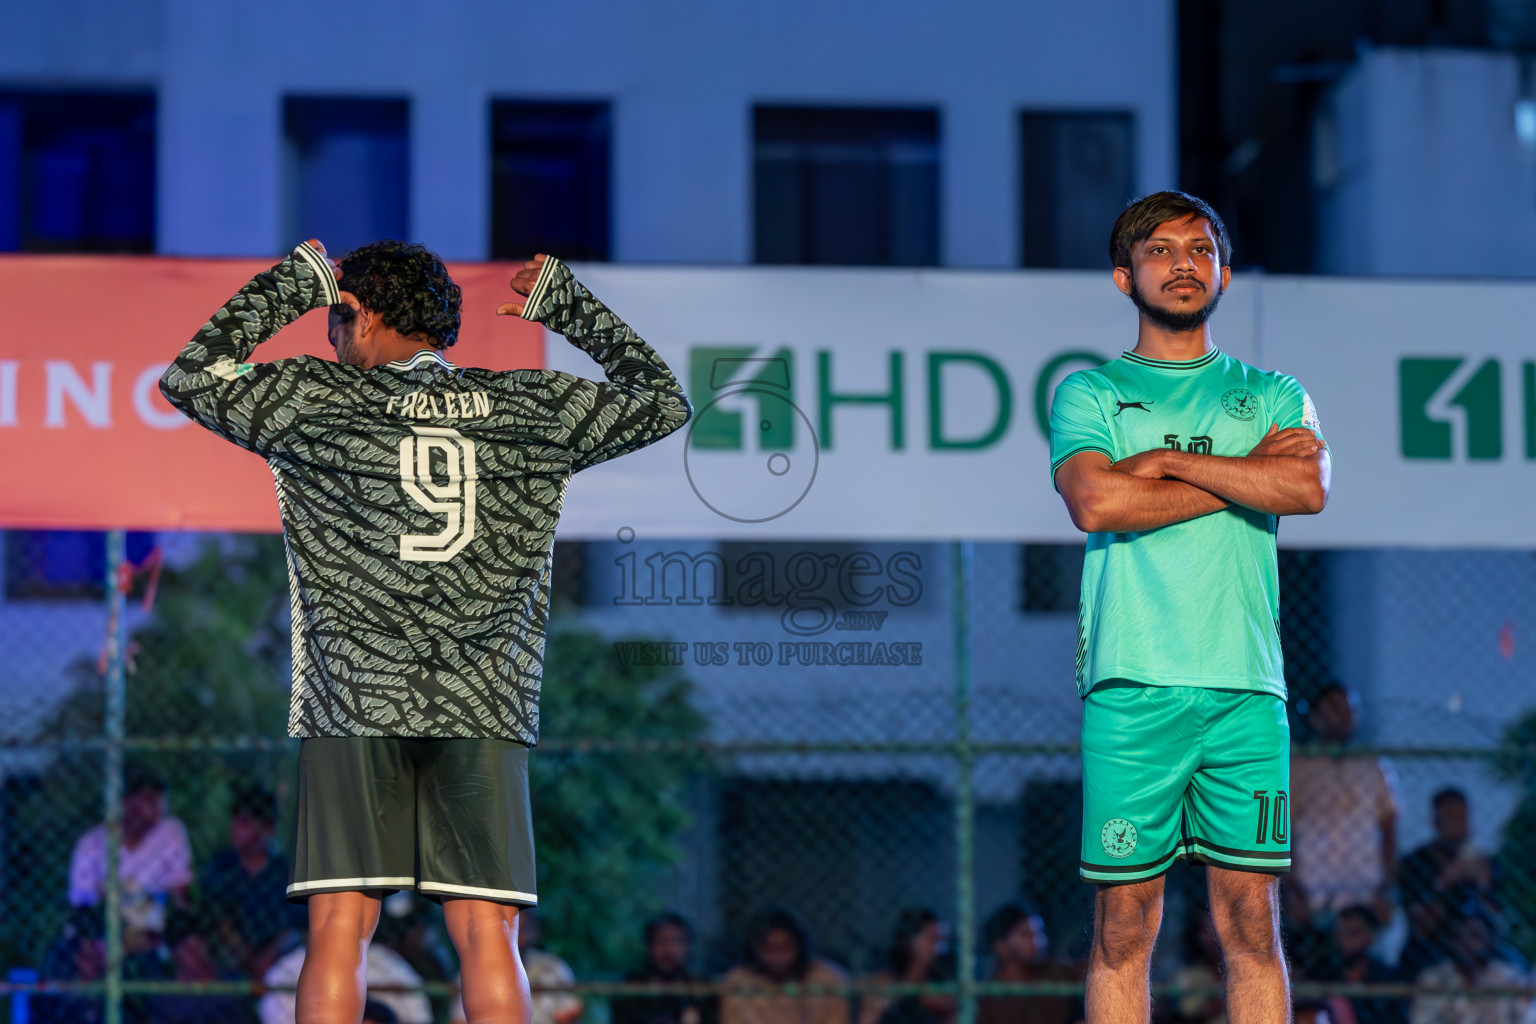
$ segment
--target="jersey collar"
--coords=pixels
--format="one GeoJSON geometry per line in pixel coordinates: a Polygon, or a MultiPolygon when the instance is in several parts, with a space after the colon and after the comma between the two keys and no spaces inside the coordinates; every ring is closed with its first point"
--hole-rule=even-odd
{"type": "Polygon", "coordinates": [[[389,368],[403,371],[416,370],[428,365],[449,369],[458,369],[446,359],[440,350],[428,348],[419,351],[407,360],[397,360],[384,364],[389,368]]]}
{"type": "Polygon", "coordinates": [[[1209,365],[1224,354],[1218,349],[1214,348],[1209,352],[1195,360],[1187,361],[1157,360],[1138,355],[1130,351],[1123,352],[1123,358],[1129,362],[1139,365],[1160,369],[1180,371],[1199,369],[1209,365]]]}

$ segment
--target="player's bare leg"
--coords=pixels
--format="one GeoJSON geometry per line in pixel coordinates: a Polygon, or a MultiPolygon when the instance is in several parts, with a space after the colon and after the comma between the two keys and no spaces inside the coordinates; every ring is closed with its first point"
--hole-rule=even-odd
{"type": "Polygon", "coordinates": [[[462,965],[462,999],[468,1024],[527,1024],[531,1014],[529,985],[518,950],[518,908],[483,900],[451,899],[443,902],[446,925],[462,965]]]}
{"type": "Polygon", "coordinates": [[[1164,877],[1123,885],[1100,885],[1096,892],[1093,939],[1086,984],[1086,1016],[1088,1024],[1133,1024],[1150,1021],[1150,963],[1161,921],[1163,903],[1164,877]]]}
{"type": "Polygon", "coordinates": [[[309,939],[297,987],[296,1024],[356,1024],[361,1018],[366,996],[365,965],[367,948],[379,921],[381,898],[361,891],[312,895],[309,900],[309,939]]]}
{"type": "Polygon", "coordinates": [[[1280,902],[1277,876],[1219,868],[1213,865],[1207,868],[1212,918],[1223,955],[1227,988],[1226,1011],[1230,1024],[1282,1024],[1291,1020],[1291,1004],[1287,970],[1280,933],[1280,902]]]}

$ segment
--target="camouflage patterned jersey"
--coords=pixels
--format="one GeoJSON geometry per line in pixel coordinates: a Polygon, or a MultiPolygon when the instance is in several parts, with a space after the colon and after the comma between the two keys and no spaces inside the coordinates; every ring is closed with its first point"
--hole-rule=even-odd
{"type": "Polygon", "coordinates": [[[293,736],[495,737],[535,744],[553,536],[568,478],[575,472],[654,442],[685,424],[692,410],[679,384],[657,353],[577,282],[562,263],[547,260],[524,313],[565,336],[604,367],[608,384],[547,370],[492,371],[453,366],[436,349],[368,370],[314,357],[247,363],[257,345],[306,312],[338,302],[338,283],[322,256],[303,244],[290,257],[246,284],[193,338],[160,381],[167,399],[195,421],[266,458],[275,476],[285,535],[292,601],[293,685],[289,730],[293,736]]]}

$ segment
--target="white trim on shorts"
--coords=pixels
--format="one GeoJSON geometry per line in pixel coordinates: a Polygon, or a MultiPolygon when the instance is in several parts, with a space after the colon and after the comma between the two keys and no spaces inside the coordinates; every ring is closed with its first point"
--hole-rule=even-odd
{"type": "Polygon", "coordinates": [[[417,884],[414,876],[378,876],[370,877],[336,878],[293,883],[287,886],[286,894],[291,895],[319,889],[339,888],[357,890],[373,888],[394,888],[415,889],[417,884]]]}
{"type": "Polygon", "coordinates": [[[418,891],[424,894],[435,893],[496,899],[513,900],[533,905],[537,905],[538,899],[535,894],[511,890],[505,890],[481,887],[457,885],[445,883],[422,881],[417,886],[418,891]]]}

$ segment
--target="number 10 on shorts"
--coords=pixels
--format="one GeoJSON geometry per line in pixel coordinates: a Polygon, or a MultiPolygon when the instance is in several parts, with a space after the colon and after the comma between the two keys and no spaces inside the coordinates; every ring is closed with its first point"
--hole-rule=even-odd
{"type": "Polygon", "coordinates": [[[1276,843],[1283,844],[1288,841],[1288,797],[1285,790],[1276,790],[1273,799],[1268,791],[1254,791],[1253,797],[1258,806],[1257,813],[1256,844],[1266,844],[1271,836],[1276,843]]]}

